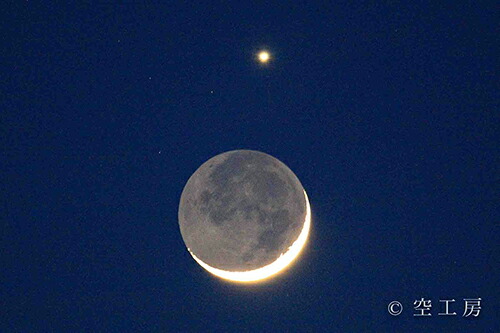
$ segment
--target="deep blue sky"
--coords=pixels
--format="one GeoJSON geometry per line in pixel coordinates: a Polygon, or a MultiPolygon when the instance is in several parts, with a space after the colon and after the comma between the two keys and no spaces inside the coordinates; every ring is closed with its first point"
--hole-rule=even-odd
{"type": "Polygon", "coordinates": [[[308,2],[276,5],[196,4],[133,1],[67,5],[22,1],[12,6],[2,5],[1,61],[2,83],[0,102],[2,261],[0,332],[270,331],[389,332],[427,331],[499,331],[499,176],[498,9],[493,1],[328,1],[324,6],[308,2]],[[176,216],[182,188],[199,165],[216,154],[234,149],[254,149],[276,156],[295,172],[309,195],[313,213],[313,227],[308,245],[295,265],[280,277],[258,286],[233,285],[210,276],[192,260],[182,241],[176,216]],[[463,298],[483,298],[482,308],[479,318],[463,318],[463,298]],[[431,318],[414,318],[413,301],[422,297],[432,300],[431,318]],[[255,51],[267,46],[275,59],[266,69],[255,63],[255,51]],[[453,299],[456,317],[440,317],[439,299],[453,299]],[[400,300],[405,310],[394,318],[386,310],[391,300],[400,300]]]}

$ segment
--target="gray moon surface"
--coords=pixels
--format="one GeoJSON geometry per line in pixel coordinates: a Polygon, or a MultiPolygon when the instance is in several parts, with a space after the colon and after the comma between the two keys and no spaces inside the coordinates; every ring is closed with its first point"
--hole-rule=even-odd
{"type": "Polygon", "coordinates": [[[215,268],[228,271],[246,271],[260,268],[273,262],[292,245],[299,235],[305,222],[306,212],[306,200],[301,183],[292,171],[284,164],[277,159],[265,153],[249,150],[236,150],[223,153],[212,158],[200,166],[190,178],[184,188],[181,196],[178,215],[181,234],[188,249],[203,262],[215,268]]]}

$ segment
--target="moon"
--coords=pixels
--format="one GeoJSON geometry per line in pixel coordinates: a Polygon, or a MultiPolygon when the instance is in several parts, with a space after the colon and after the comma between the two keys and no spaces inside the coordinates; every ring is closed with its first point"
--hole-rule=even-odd
{"type": "Polygon", "coordinates": [[[263,280],[278,273],[294,261],[306,243],[311,223],[311,212],[307,195],[300,182],[293,172],[279,160],[267,154],[251,150],[235,150],[220,154],[203,163],[188,180],[181,195],[178,215],[181,234],[188,251],[199,265],[212,274],[224,279],[239,282],[253,282],[263,280]]]}

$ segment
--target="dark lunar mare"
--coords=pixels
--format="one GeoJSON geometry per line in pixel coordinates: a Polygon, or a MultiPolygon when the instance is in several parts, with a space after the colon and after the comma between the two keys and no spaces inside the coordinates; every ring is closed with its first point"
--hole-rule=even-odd
{"type": "Polygon", "coordinates": [[[187,247],[202,261],[215,268],[231,271],[243,271],[255,269],[266,265],[274,261],[291,246],[298,237],[304,224],[306,212],[306,204],[302,186],[297,178],[289,168],[274,157],[260,152],[248,150],[236,150],[217,155],[206,162],[190,177],[182,193],[179,209],[179,220],[182,237],[187,247]]]}

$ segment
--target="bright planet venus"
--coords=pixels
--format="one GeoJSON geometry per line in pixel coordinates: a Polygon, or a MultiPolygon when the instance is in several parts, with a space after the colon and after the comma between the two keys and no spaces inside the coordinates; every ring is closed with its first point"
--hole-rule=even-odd
{"type": "Polygon", "coordinates": [[[182,192],[178,215],[181,234],[188,250],[197,263],[210,273],[224,279],[239,282],[254,282],[263,280],[280,272],[294,261],[304,246],[308,237],[311,221],[311,211],[306,193],[297,177],[287,166],[277,159],[265,153],[249,150],[235,150],[220,154],[203,163],[189,179],[182,192]]]}
{"type": "Polygon", "coordinates": [[[261,63],[265,63],[269,62],[270,58],[270,56],[269,52],[265,51],[260,51],[258,55],[258,58],[261,63]]]}

